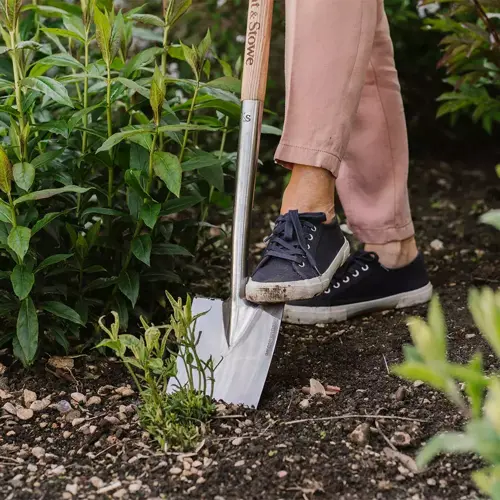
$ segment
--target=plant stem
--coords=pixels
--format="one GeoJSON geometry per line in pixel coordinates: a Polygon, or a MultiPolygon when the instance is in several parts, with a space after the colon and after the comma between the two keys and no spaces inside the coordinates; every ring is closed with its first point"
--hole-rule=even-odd
{"type": "MultiPolygon", "coordinates": [[[[156,147],[157,140],[159,135],[157,130],[156,129],[153,139],[149,158],[148,181],[146,190],[149,195],[151,188],[151,187],[154,177],[154,173],[153,169],[154,163],[154,155],[156,147]]],[[[160,145],[162,136],[160,134],[160,145]]]]}
{"type": "MultiPolygon", "coordinates": [[[[89,80],[88,75],[89,53],[89,28],[86,31],[86,36],[84,44],[85,45],[84,62],[85,72],[84,81],[83,102],[83,106],[85,110],[88,106],[88,94],[89,80]]],[[[83,123],[84,129],[82,137],[82,154],[86,154],[87,145],[87,141],[88,115],[86,112],[83,117],[83,123]]]]}
{"type": "MultiPolygon", "coordinates": [[[[106,100],[107,122],[107,132],[108,138],[112,136],[113,131],[112,124],[111,99],[111,70],[110,65],[107,65],[107,83],[106,100]]],[[[109,152],[111,165],[108,168],[108,207],[112,209],[113,197],[114,170],[113,168],[113,148],[111,148],[109,152]]]]}
{"type": "MultiPolygon", "coordinates": [[[[191,125],[192,118],[194,111],[196,101],[200,87],[199,79],[196,83],[195,89],[193,95],[191,104],[186,123],[187,125],[191,125]]],[[[179,157],[179,162],[182,163],[184,156],[189,134],[189,130],[186,129],[184,135],[183,141],[179,157]]]]}
{"type": "Polygon", "coordinates": [[[20,81],[20,66],[18,56],[18,52],[16,48],[16,28],[10,32],[11,50],[11,54],[13,69],[16,104],[19,115],[20,143],[20,147],[21,149],[20,154],[22,161],[26,161],[26,149],[24,133],[25,133],[25,119],[23,111],[23,105],[20,81]]]}
{"type": "Polygon", "coordinates": [[[486,28],[490,35],[493,39],[495,45],[500,46],[500,36],[496,29],[494,24],[491,21],[484,9],[479,0],[472,0],[478,15],[485,25],[486,28]]]}

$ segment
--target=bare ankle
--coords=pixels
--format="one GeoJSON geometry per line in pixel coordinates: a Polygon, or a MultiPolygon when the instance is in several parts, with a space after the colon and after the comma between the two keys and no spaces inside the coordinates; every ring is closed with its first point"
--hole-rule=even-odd
{"type": "Polygon", "coordinates": [[[283,200],[281,210],[282,215],[292,210],[297,210],[302,213],[309,212],[322,212],[326,214],[327,222],[330,222],[335,216],[334,198],[335,188],[335,179],[327,170],[320,168],[302,165],[294,165],[291,178],[283,196],[283,200]]]}
{"type": "Polygon", "coordinates": [[[365,251],[375,252],[379,256],[379,260],[382,265],[389,268],[398,268],[403,267],[411,263],[418,256],[418,250],[415,238],[414,237],[401,241],[395,241],[382,244],[365,244],[365,251]]]}

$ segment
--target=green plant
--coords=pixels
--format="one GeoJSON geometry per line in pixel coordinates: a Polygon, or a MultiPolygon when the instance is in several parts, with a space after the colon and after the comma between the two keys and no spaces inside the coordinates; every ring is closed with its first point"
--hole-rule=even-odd
{"type": "Polygon", "coordinates": [[[438,111],[438,116],[451,115],[453,123],[462,114],[470,115],[474,122],[480,122],[487,132],[492,133],[493,124],[500,121],[500,2],[493,0],[439,0],[441,4],[448,7],[440,10],[437,16],[426,21],[427,28],[444,34],[441,44],[443,53],[439,66],[444,67],[449,75],[445,82],[454,87],[452,91],[443,93],[438,100],[442,103],[438,111]]]}
{"type": "Polygon", "coordinates": [[[126,329],[130,315],[164,318],[164,289],[182,285],[186,278],[179,273],[197,250],[200,233],[199,213],[205,220],[212,193],[224,191],[225,176],[234,170],[234,155],[225,151],[227,136],[237,129],[240,110],[238,79],[228,73],[229,64],[216,58],[209,31],[201,42],[190,46],[171,41],[171,30],[191,5],[191,0],[172,0],[165,3],[161,16],[143,12],[148,3],[127,12],[116,12],[110,0],[83,0],[78,4],[49,0],[25,4],[20,0],[0,0],[0,27],[5,46],[0,47],[0,245],[0,345],[12,342],[16,356],[26,365],[31,365],[39,351],[70,348],[70,344],[81,350],[98,340],[97,318],[111,309],[119,313],[121,328],[126,329]],[[168,62],[174,59],[192,74],[182,79],[169,73],[168,62]]]}
{"type": "Polygon", "coordinates": [[[150,325],[141,317],[144,335],[140,338],[127,334],[120,334],[119,314],[113,312],[114,322],[109,329],[105,326],[102,317],[99,322],[102,329],[108,334],[109,338],[101,342],[98,347],[106,347],[112,349],[121,360],[131,375],[140,394],[141,404],[138,409],[141,424],[157,441],[163,450],[172,449],[185,451],[192,448],[204,433],[204,424],[208,422],[215,412],[215,407],[212,401],[215,367],[212,359],[203,362],[197,355],[198,334],[196,327],[196,321],[199,316],[192,316],[191,301],[189,295],[184,306],[181,300],[175,301],[171,295],[166,293],[173,310],[169,325],[160,326],[150,325]],[[187,375],[188,383],[182,386],[178,383],[177,391],[171,394],[166,393],[169,380],[176,377],[178,360],[181,360],[187,375]]]}
{"type": "MultiPolygon", "coordinates": [[[[474,472],[473,477],[476,484],[481,491],[496,500],[500,499],[500,372],[486,374],[481,354],[476,352],[467,365],[449,362],[447,350],[447,331],[444,317],[437,295],[431,302],[427,322],[419,318],[411,318],[408,324],[414,345],[405,347],[405,362],[393,368],[394,373],[408,380],[420,380],[446,395],[449,400],[458,407],[468,421],[462,432],[447,432],[431,439],[420,452],[417,461],[420,467],[426,466],[439,453],[474,453],[480,456],[488,466],[484,469],[474,472]],[[460,384],[462,383],[467,399],[463,396],[460,384]]],[[[471,290],[469,296],[469,307],[476,325],[496,356],[500,361],[500,292],[485,288],[480,291],[475,289],[471,290]]]]}

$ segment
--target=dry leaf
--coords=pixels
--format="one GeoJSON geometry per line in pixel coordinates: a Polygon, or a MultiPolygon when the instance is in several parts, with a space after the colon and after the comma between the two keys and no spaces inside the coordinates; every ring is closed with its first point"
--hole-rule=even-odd
{"type": "Polygon", "coordinates": [[[61,370],[71,371],[74,367],[74,359],[70,357],[67,357],[51,356],[48,361],[47,364],[57,369],[63,369],[61,370]]]}
{"type": "Polygon", "coordinates": [[[407,455],[387,447],[383,450],[385,455],[389,458],[395,459],[400,461],[409,471],[416,473],[420,471],[414,459],[407,455]]]}
{"type": "Polygon", "coordinates": [[[323,396],[326,396],[326,391],[324,386],[318,381],[314,379],[310,379],[310,394],[313,395],[319,394],[323,396]]]}

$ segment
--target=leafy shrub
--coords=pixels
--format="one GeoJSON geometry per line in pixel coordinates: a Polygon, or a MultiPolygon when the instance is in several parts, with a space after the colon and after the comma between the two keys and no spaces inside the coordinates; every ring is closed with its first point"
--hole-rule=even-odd
{"type": "MultiPolygon", "coordinates": [[[[457,406],[469,421],[462,432],[448,432],[437,436],[430,440],[422,450],[416,460],[422,468],[440,453],[476,453],[489,465],[484,469],[473,473],[474,480],[479,489],[496,500],[500,499],[500,372],[487,375],[484,369],[481,353],[475,354],[467,365],[453,363],[447,360],[447,333],[444,317],[437,296],[431,302],[427,323],[419,318],[412,318],[408,323],[414,345],[405,347],[405,362],[393,369],[395,373],[409,380],[422,380],[435,389],[445,394],[451,402],[457,406]],[[464,400],[459,384],[462,384],[469,401],[464,400]]],[[[496,356],[500,361],[500,292],[486,288],[480,291],[473,289],[469,295],[469,308],[477,326],[496,356]]]]}
{"type": "Polygon", "coordinates": [[[0,0],[0,19],[4,44],[0,51],[0,344],[13,343],[15,355],[27,366],[32,363],[40,349],[59,347],[67,351],[71,340],[79,342],[80,349],[92,343],[91,335],[99,317],[110,310],[118,311],[121,328],[127,329],[129,314],[164,315],[164,289],[183,282],[178,273],[182,260],[195,252],[200,226],[196,213],[205,217],[213,193],[224,189],[224,176],[234,167],[234,154],[225,152],[226,139],[238,124],[240,105],[236,95],[240,85],[228,63],[218,60],[213,52],[210,33],[192,46],[171,43],[172,28],[191,5],[191,0],[171,0],[160,17],[139,9],[116,13],[110,0],[83,0],[78,4],[49,0],[25,4],[20,0],[0,0]],[[191,71],[190,78],[180,78],[168,70],[173,59],[191,71]]]}
{"type": "Polygon", "coordinates": [[[469,115],[474,122],[480,122],[485,130],[491,134],[494,122],[500,122],[500,2],[496,0],[458,0],[451,3],[447,0],[440,0],[441,5],[449,7],[440,10],[437,16],[426,21],[427,28],[445,34],[441,43],[443,54],[439,64],[447,70],[448,77],[445,81],[453,87],[452,91],[442,94],[438,100],[442,103],[438,111],[438,116],[451,115],[453,123],[461,114],[469,115]]]}
{"type": "Polygon", "coordinates": [[[205,423],[211,418],[215,411],[215,407],[212,401],[215,366],[211,357],[204,362],[197,356],[198,333],[196,329],[196,321],[200,315],[193,317],[191,310],[191,300],[189,295],[184,306],[181,300],[175,301],[171,295],[166,294],[174,312],[168,325],[156,327],[141,319],[144,335],[140,338],[127,334],[120,334],[119,314],[113,312],[114,322],[108,330],[101,317],[100,325],[110,338],[103,341],[97,346],[111,348],[121,360],[131,375],[141,396],[139,415],[141,424],[157,441],[163,450],[172,449],[184,451],[192,448],[203,435],[205,423]],[[185,386],[178,386],[178,391],[172,394],[167,393],[169,378],[176,378],[178,359],[181,359],[189,379],[185,386]],[[203,376],[204,384],[195,384],[193,371],[203,376]],[[171,333],[175,341],[175,352],[171,348],[171,333]],[[199,386],[204,389],[198,391],[199,386]]]}

